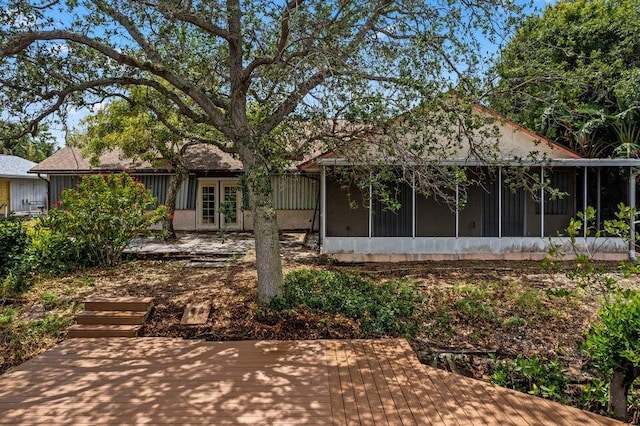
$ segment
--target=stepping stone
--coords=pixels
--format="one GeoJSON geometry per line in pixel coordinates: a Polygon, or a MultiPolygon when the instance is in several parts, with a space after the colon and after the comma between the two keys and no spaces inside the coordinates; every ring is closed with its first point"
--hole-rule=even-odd
{"type": "Polygon", "coordinates": [[[211,305],[207,302],[201,303],[192,303],[188,304],[185,310],[181,320],[181,325],[197,325],[206,323],[211,309],[211,305]]]}

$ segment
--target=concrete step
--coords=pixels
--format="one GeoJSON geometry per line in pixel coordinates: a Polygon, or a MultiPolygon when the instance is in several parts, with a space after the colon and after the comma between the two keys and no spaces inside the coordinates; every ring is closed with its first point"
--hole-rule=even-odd
{"type": "Polygon", "coordinates": [[[141,311],[145,312],[150,310],[153,305],[153,297],[117,297],[115,298],[89,298],[84,301],[85,307],[85,311],[141,311]]]}
{"type": "Polygon", "coordinates": [[[146,319],[150,311],[89,311],[85,310],[78,313],[76,317],[77,323],[83,325],[94,325],[98,324],[107,325],[142,325],[146,319]]]}
{"type": "Polygon", "coordinates": [[[106,337],[136,337],[142,328],[142,325],[104,325],[96,324],[90,325],[80,324],[76,324],[68,327],[68,338],[83,338],[106,337]]]}

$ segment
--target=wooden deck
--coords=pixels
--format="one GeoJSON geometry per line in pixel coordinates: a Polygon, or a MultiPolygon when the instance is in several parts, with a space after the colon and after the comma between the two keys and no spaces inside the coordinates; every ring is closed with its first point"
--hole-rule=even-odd
{"type": "Polygon", "coordinates": [[[297,425],[302,424],[375,425],[612,425],[621,423],[572,408],[421,365],[406,340],[298,341],[266,341],[210,342],[159,338],[113,339],[70,339],[43,354],[0,376],[0,424],[11,424],[248,424],[297,425]]]}

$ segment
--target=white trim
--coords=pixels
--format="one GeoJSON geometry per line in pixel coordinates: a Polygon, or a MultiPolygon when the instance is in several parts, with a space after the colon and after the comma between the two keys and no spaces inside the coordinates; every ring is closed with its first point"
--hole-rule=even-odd
{"type": "Polygon", "coordinates": [[[205,177],[201,178],[197,178],[196,219],[196,230],[216,230],[223,229],[232,230],[243,229],[244,219],[244,215],[242,209],[242,195],[239,186],[239,179],[236,177],[205,177]],[[238,188],[237,216],[238,222],[237,226],[227,227],[223,226],[223,219],[220,210],[220,206],[223,186],[229,186],[229,184],[235,184],[238,188]],[[202,219],[203,209],[202,201],[203,193],[203,187],[211,187],[215,188],[214,213],[214,223],[203,223],[202,219]]]}
{"type": "Polygon", "coordinates": [[[502,167],[498,167],[498,237],[501,238],[502,236],[502,167]]]}
{"type": "Polygon", "coordinates": [[[588,224],[586,218],[586,213],[588,205],[587,199],[588,185],[588,170],[586,166],[584,167],[583,188],[583,212],[585,216],[583,222],[583,237],[586,238],[587,236],[587,230],[588,224]]]}
{"type": "Polygon", "coordinates": [[[545,192],[544,183],[544,176],[545,172],[544,170],[544,166],[541,166],[540,185],[541,183],[540,196],[540,237],[545,237],[545,231],[544,233],[545,228],[544,215],[545,192]]]}
{"type": "Polygon", "coordinates": [[[321,173],[321,209],[320,213],[321,219],[320,224],[321,222],[321,242],[323,243],[326,236],[326,227],[327,229],[326,220],[326,214],[327,210],[326,203],[326,168],[322,166],[321,173]]]}
{"type": "MultiPolygon", "coordinates": [[[[368,222],[369,220],[368,227],[368,237],[371,238],[373,237],[373,199],[372,201],[373,192],[371,183],[369,183],[369,207],[368,222]]],[[[371,173],[370,175],[370,180],[371,178],[371,173]]]]}
{"type": "Polygon", "coordinates": [[[416,199],[415,178],[415,172],[412,176],[412,230],[412,238],[416,238],[416,224],[417,226],[416,219],[416,199]]]}
{"type": "Polygon", "coordinates": [[[460,184],[456,183],[455,196],[456,197],[455,202],[455,238],[459,238],[459,185],[460,184]]]}

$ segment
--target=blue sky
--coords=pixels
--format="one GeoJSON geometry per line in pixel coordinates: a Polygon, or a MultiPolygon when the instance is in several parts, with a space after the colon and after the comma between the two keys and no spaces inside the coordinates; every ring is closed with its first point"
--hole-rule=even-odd
{"type": "MultiPolygon", "coordinates": [[[[72,109],[67,111],[67,122],[66,124],[67,130],[71,130],[79,128],[81,120],[91,114],[91,112],[88,108],[82,108],[80,109],[72,109]]],[[[63,125],[56,123],[51,125],[51,132],[60,148],[65,145],[65,130],[63,125]]],[[[535,13],[543,9],[547,6],[556,2],[558,0],[531,0],[531,13],[535,13]]],[[[486,51],[491,54],[496,54],[497,48],[499,47],[488,42],[485,43],[486,51]]],[[[99,104],[94,107],[94,111],[104,106],[105,105],[99,104]]]]}

